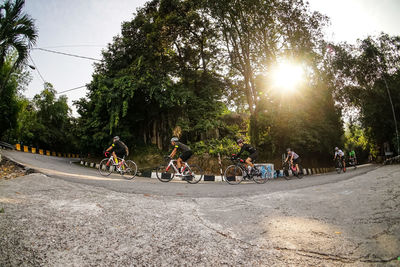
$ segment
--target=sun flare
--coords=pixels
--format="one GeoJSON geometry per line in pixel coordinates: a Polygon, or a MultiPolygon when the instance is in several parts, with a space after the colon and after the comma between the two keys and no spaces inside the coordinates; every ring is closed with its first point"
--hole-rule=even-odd
{"type": "Polygon", "coordinates": [[[272,77],[273,85],[279,89],[282,89],[286,91],[293,91],[295,90],[297,85],[298,85],[303,81],[303,77],[304,73],[303,68],[299,65],[294,64],[289,62],[281,62],[272,72],[272,77]]]}

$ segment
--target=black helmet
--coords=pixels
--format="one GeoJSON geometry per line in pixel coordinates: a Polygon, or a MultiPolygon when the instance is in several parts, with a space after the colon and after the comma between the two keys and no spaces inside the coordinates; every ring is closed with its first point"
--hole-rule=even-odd
{"type": "Polygon", "coordinates": [[[177,142],[180,140],[176,137],[172,137],[174,138],[171,138],[171,142],[177,142]]]}

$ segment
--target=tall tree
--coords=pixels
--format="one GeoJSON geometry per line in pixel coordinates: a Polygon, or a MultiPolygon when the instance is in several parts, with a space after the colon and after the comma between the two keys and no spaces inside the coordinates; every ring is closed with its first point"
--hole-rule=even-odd
{"type": "Polygon", "coordinates": [[[35,44],[37,37],[37,29],[35,28],[33,19],[28,15],[23,13],[24,0],[7,0],[0,5],[0,67],[3,65],[7,56],[11,51],[15,50],[18,55],[9,72],[3,76],[0,86],[0,95],[5,86],[11,73],[17,68],[27,59],[30,48],[35,44]]]}
{"type": "Polygon", "coordinates": [[[399,88],[400,80],[400,37],[383,34],[375,38],[369,37],[359,41],[357,45],[342,44],[335,47],[332,72],[334,72],[336,92],[335,90],[337,100],[346,108],[355,108],[358,112],[358,118],[362,125],[369,140],[373,140],[374,144],[383,148],[383,143],[387,142],[391,143],[392,147],[398,150],[398,134],[396,134],[396,124],[398,128],[400,117],[400,92],[399,88]]]}
{"type": "Polygon", "coordinates": [[[130,143],[156,144],[160,148],[167,146],[173,129],[178,125],[183,129],[183,137],[193,141],[199,140],[204,132],[215,129],[219,123],[217,117],[223,108],[220,98],[225,87],[223,80],[215,71],[219,64],[214,56],[219,48],[215,44],[216,36],[210,25],[209,19],[202,11],[195,1],[156,0],[147,3],[145,7],[140,9],[132,21],[123,23],[121,36],[117,36],[104,54],[104,61],[97,66],[92,83],[90,84],[88,97],[91,101],[81,100],[78,104],[82,127],[87,130],[82,139],[87,139],[88,147],[94,138],[96,146],[104,144],[112,134],[122,135],[130,143]]]}
{"type": "Polygon", "coordinates": [[[216,19],[222,34],[222,42],[232,70],[231,75],[240,81],[243,92],[246,98],[251,118],[250,132],[253,143],[258,144],[259,140],[259,131],[257,123],[259,114],[258,105],[260,97],[260,90],[256,84],[257,76],[270,71],[270,67],[282,58],[287,57],[298,60],[305,60],[314,54],[313,50],[321,39],[321,29],[328,19],[317,12],[310,12],[308,5],[302,1],[280,0],[265,1],[261,0],[238,0],[234,1],[225,0],[221,1],[206,1],[212,17],[216,19]]]}

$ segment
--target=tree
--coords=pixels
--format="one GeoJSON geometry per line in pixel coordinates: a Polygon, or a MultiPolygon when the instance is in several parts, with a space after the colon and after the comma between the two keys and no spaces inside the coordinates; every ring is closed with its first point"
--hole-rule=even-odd
{"type": "Polygon", "coordinates": [[[250,122],[250,133],[253,143],[257,145],[259,141],[258,113],[258,105],[261,91],[256,82],[258,76],[270,71],[271,66],[284,57],[288,57],[306,61],[313,57],[315,48],[322,37],[321,28],[327,22],[327,18],[316,12],[312,13],[308,10],[308,5],[301,1],[278,1],[246,0],[232,1],[227,0],[223,1],[205,1],[212,17],[214,18],[222,33],[221,40],[230,64],[232,78],[239,81],[246,99],[249,111],[251,115],[250,122]]]}
{"type": "Polygon", "coordinates": [[[132,21],[123,23],[121,35],[116,37],[103,54],[104,61],[97,65],[93,80],[89,87],[88,100],[77,101],[78,111],[81,115],[80,124],[84,130],[82,137],[87,147],[97,151],[109,141],[110,135],[121,135],[128,143],[147,144],[156,144],[160,149],[168,145],[174,128],[178,125],[183,129],[182,138],[191,141],[196,141],[202,138],[207,131],[212,131],[219,126],[218,116],[224,107],[220,100],[225,86],[224,80],[214,71],[219,64],[214,56],[219,48],[215,44],[216,35],[211,28],[209,20],[196,1],[175,1],[166,0],[148,2],[144,8],[140,9],[132,21]]]}
{"type": "Polygon", "coordinates": [[[18,56],[9,71],[2,76],[0,91],[0,96],[5,86],[9,77],[14,71],[16,69],[27,59],[29,50],[35,43],[37,38],[37,31],[34,25],[34,21],[26,14],[24,14],[22,10],[25,3],[25,0],[16,0],[13,3],[11,0],[7,0],[2,4],[0,6],[0,67],[2,67],[7,57],[11,51],[15,50],[18,56]]]}
{"type": "MultiPolygon", "coordinates": [[[[0,93],[0,138],[4,137],[5,132],[10,129],[16,126],[17,120],[17,116],[19,108],[17,100],[18,86],[18,75],[13,75],[8,81],[5,85],[3,90],[0,93]]],[[[0,68],[0,73],[2,78],[4,77],[6,73],[10,72],[12,67],[12,58],[7,59],[0,68]]],[[[3,79],[0,79],[2,83],[3,79]]]]}
{"type": "Polygon", "coordinates": [[[358,44],[354,46],[346,44],[342,44],[335,47],[335,55],[333,59],[333,69],[336,86],[336,99],[342,103],[344,108],[352,108],[358,111],[358,117],[368,139],[372,141],[371,147],[378,146],[382,148],[384,142],[390,142],[393,148],[397,149],[396,124],[399,125],[400,103],[400,90],[398,89],[400,85],[400,37],[381,34],[378,38],[369,37],[363,40],[359,40],[358,44]]]}

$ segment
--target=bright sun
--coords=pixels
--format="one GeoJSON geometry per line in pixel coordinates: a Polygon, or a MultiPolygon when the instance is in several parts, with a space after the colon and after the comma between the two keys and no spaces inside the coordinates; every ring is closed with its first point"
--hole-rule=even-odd
{"type": "Polygon", "coordinates": [[[272,72],[272,77],[273,85],[278,88],[287,91],[293,91],[295,90],[297,85],[303,80],[303,68],[299,65],[287,62],[281,62],[272,72]]]}

